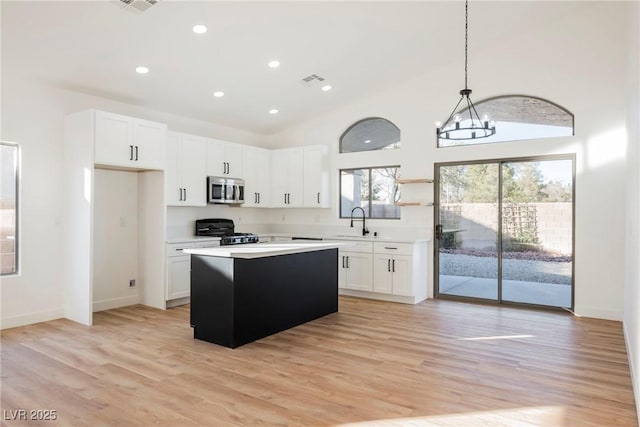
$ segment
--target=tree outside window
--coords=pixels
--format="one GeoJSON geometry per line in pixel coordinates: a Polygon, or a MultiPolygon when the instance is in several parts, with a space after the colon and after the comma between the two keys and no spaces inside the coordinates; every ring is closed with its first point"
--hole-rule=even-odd
{"type": "Polygon", "coordinates": [[[340,186],[341,190],[340,207],[340,218],[349,218],[353,209],[360,206],[365,212],[365,217],[377,219],[400,219],[400,209],[397,203],[400,199],[400,189],[397,181],[400,174],[400,169],[397,165],[388,167],[351,169],[340,170],[340,186]]]}

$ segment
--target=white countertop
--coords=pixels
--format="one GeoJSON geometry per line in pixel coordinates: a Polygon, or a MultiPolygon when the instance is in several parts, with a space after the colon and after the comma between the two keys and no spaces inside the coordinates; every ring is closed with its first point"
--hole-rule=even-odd
{"type": "Polygon", "coordinates": [[[337,248],[341,246],[339,242],[317,242],[291,243],[288,242],[284,243],[266,243],[250,244],[234,245],[210,248],[200,248],[186,249],[182,252],[197,255],[231,258],[243,258],[247,259],[308,252],[337,248]]]}
{"type": "Polygon", "coordinates": [[[201,242],[216,241],[220,241],[221,239],[220,237],[198,236],[190,236],[186,237],[180,237],[168,238],[165,242],[171,244],[178,243],[182,243],[201,242]]]}
{"type": "MultiPolygon", "coordinates": [[[[400,243],[408,243],[429,242],[431,239],[427,237],[384,237],[368,235],[366,236],[335,234],[337,235],[327,234],[299,233],[276,233],[263,232],[255,234],[261,237],[307,238],[316,239],[321,239],[325,242],[342,241],[356,241],[377,242],[400,243]]],[[[218,237],[184,236],[186,237],[175,237],[169,238],[165,241],[169,244],[214,241],[221,239],[218,237]]],[[[306,242],[303,240],[300,242],[306,242]]]]}
{"type": "Polygon", "coordinates": [[[261,237],[273,237],[296,238],[302,239],[307,238],[319,238],[325,241],[355,241],[376,242],[399,243],[411,243],[428,242],[432,239],[428,237],[386,237],[374,236],[370,234],[366,236],[341,234],[325,234],[291,233],[270,233],[257,233],[261,237]]]}

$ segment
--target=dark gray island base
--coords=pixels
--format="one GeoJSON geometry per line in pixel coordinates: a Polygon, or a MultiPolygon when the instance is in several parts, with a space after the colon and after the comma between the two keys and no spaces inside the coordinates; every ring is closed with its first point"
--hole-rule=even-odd
{"type": "Polygon", "coordinates": [[[338,248],[262,257],[246,258],[201,255],[191,252],[191,325],[194,329],[194,338],[233,348],[338,311],[338,248]]]}

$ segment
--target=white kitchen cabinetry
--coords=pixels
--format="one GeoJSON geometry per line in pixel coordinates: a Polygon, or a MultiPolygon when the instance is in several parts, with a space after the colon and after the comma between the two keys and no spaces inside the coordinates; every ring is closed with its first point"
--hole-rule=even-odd
{"type": "Polygon", "coordinates": [[[122,167],[138,169],[163,170],[165,166],[165,142],[168,125],[102,111],[95,111],[95,163],[100,165],[116,167],[122,167]]]}
{"type": "Polygon", "coordinates": [[[420,240],[412,243],[384,241],[349,241],[349,244],[340,248],[338,261],[340,294],[375,299],[414,304],[427,298],[427,241],[420,240]]]}
{"type": "Polygon", "coordinates": [[[269,207],[270,185],[270,154],[269,150],[257,147],[247,146],[242,146],[243,156],[242,162],[243,168],[242,176],[245,181],[245,194],[244,192],[245,202],[242,207],[269,207]]]}
{"type": "Polygon", "coordinates": [[[356,290],[361,291],[373,291],[373,266],[372,243],[368,242],[350,242],[350,244],[342,247],[339,250],[338,262],[339,276],[339,288],[356,290]]]}
{"type": "Polygon", "coordinates": [[[303,193],[304,189],[303,182],[304,178],[303,163],[304,155],[303,148],[297,148],[272,150],[271,155],[271,207],[303,207],[303,193]]]}
{"type": "Polygon", "coordinates": [[[170,206],[206,206],[206,154],[207,148],[205,138],[181,133],[169,132],[167,138],[167,161],[165,173],[165,181],[166,203],[170,206]]]}
{"type": "Polygon", "coordinates": [[[171,256],[167,258],[167,264],[168,270],[166,299],[167,301],[190,296],[190,255],[185,254],[180,256],[171,256]]]}
{"type": "Polygon", "coordinates": [[[207,138],[207,176],[239,178],[243,178],[242,173],[242,151],[243,145],[230,142],[207,138]]]}
{"type": "Polygon", "coordinates": [[[376,242],[374,245],[374,276],[373,291],[397,295],[408,296],[413,296],[412,275],[412,265],[413,245],[409,244],[376,242]]]}
{"type": "MultiPolygon", "coordinates": [[[[165,299],[169,301],[190,297],[190,255],[183,253],[184,249],[214,247],[220,246],[219,241],[171,243],[167,244],[167,273],[165,299]]],[[[188,303],[188,300],[183,300],[182,303],[188,303]]]]}
{"type": "Polygon", "coordinates": [[[303,207],[327,208],[330,207],[329,202],[329,181],[328,156],[328,146],[318,145],[303,147],[303,168],[304,172],[303,185],[303,207]]]}

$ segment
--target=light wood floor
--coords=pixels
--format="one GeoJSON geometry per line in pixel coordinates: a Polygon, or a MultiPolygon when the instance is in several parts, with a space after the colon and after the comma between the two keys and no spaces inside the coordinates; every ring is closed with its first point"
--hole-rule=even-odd
{"type": "Polygon", "coordinates": [[[96,313],[93,328],[62,320],[6,330],[1,333],[2,426],[36,425],[31,421],[10,421],[10,409],[55,409],[59,420],[39,425],[124,426],[257,425],[304,425],[519,426],[637,426],[637,420],[621,323],[577,318],[568,314],[430,300],[414,306],[341,297],[340,312],[233,350],[192,339],[188,306],[163,311],[137,306],[96,313]]]}

